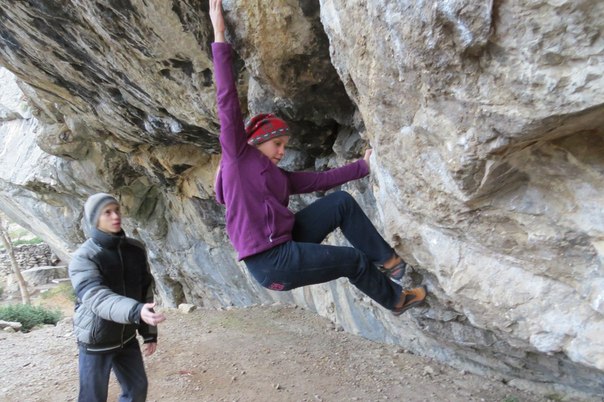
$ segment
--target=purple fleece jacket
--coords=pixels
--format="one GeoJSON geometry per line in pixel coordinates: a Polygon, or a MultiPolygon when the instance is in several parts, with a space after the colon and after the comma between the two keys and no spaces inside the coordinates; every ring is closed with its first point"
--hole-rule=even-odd
{"type": "Polygon", "coordinates": [[[289,172],[278,167],[253,146],[248,145],[232,70],[231,47],[228,43],[212,43],[215,72],[218,112],[221,127],[220,134],[220,142],[222,149],[222,157],[215,187],[217,201],[226,206],[226,229],[240,260],[267,250],[292,239],[292,231],[294,223],[294,214],[288,209],[289,195],[324,190],[369,175],[369,169],[364,159],[341,167],[323,172],[289,172]]]}

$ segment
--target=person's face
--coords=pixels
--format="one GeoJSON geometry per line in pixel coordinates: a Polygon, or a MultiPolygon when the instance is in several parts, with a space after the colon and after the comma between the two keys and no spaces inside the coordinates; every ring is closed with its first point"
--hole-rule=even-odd
{"type": "Polygon", "coordinates": [[[121,217],[120,206],[117,204],[113,203],[104,207],[101,212],[97,226],[99,230],[108,233],[119,233],[121,230],[121,217]]]}
{"type": "Polygon", "coordinates": [[[265,142],[258,145],[257,148],[259,150],[275,164],[279,163],[285,154],[285,149],[287,145],[289,140],[289,136],[281,136],[269,140],[265,142]]]}

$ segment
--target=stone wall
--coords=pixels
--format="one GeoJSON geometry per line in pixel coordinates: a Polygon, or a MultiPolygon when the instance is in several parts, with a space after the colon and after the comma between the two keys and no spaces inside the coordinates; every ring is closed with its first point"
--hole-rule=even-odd
{"type": "MultiPolygon", "coordinates": [[[[57,265],[60,261],[52,252],[48,244],[40,243],[42,244],[26,245],[19,245],[14,247],[14,255],[22,271],[30,268],[42,266],[52,266],[57,265]]],[[[0,275],[4,276],[12,273],[12,266],[11,261],[6,250],[0,248],[0,275]]]]}

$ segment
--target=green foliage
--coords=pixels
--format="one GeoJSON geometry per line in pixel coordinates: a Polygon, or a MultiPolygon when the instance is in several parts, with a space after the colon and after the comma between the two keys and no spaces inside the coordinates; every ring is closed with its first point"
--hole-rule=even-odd
{"type": "MultiPolygon", "coordinates": [[[[8,224],[7,233],[11,241],[13,247],[20,245],[34,245],[38,244],[43,243],[42,239],[36,236],[25,229],[15,224],[9,222],[8,224]]],[[[2,242],[0,242],[0,250],[4,250],[4,246],[2,242]]]]}
{"type": "Polygon", "coordinates": [[[16,246],[25,244],[30,245],[34,245],[43,243],[43,240],[38,237],[33,237],[35,238],[27,239],[21,239],[13,241],[12,242],[13,246],[16,246]]]}
{"type": "Polygon", "coordinates": [[[513,396],[506,396],[503,400],[502,402],[519,402],[519,399],[517,397],[513,396]]]}
{"type": "Polygon", "coordinates": [[[1,287],[0,288],[0,299],[2,297],[4,289],[1,287]]]}
{"type": "Polygon", "coordinates": [[[27,230],[17,225],[9,223],[9,228],[8,233],[11,239],[19,239],[23,237],[27,237],[27,236],[31,235],[27,230]]]}
{"type": "Polygon", "coordinates": [[[70,282],[63,282],[56,286],[41,294],[42,299],[50,299],[58,296],[62,296],[74,302],[76,299],[75,292],[70,282]]]}
{"type": "Polygon", "coordinates": [[[22,325],[22,331],[27,332],[38,325],[45,324],[56,324],[62,317],[62,312],[55,310],[51,310],[38,306],[19,304],[15,304],[2,307],[0,307],[0,320],[16,322],[20,322],[22,325]]]}

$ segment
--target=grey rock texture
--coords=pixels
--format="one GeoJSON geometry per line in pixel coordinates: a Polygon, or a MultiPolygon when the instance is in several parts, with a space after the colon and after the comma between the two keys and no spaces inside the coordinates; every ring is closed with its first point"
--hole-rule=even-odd
{"type": "MultiPolygon", "coordinates": [[[[604,3],[598,0],[381,2],[328,0],[310,1],[224,2],[229,36],[237,54],[234,68],[244,109],[252,113],[273,111],[290,121],[295,133],[285,167],[293,169],[326,168],[360,157],[367,144],[374,149],[371,178],[344,186],[356,197],[397,252],[414,266],[406,279],[408,284],[427,283],[431,292],[427,306],[395,319],[343,280],[281,294],[260,288],[236,259],[224,231],[223,209],[213,199],[213,176],[220,157],[209,44],[212,39],[206,1],[108,1],[74,0],[27,2],[1,0],[0,5],[0,63],[13,73],[3,70],[0,100],[0,209],[51,244],[54,252],[66,261],[82,238],[81,203],[92,192],[108,191],[117,195],[125,206],[127,232],[145,241],[163,305],[239,306],[277,301],[302,305],[336,321],[344,329],[383,342],[391,342],[471,371],[497,376],[521,386],[538,383],[552,392],[604,393],[604,216],[601,207],[604,196],[604,37],[604,3]]],[[[314,195],[294,199],[294,209],[312,201],[314,195]]],[[[345,240],[337,233],[328,240],[339,244],[345,240]]]]}

